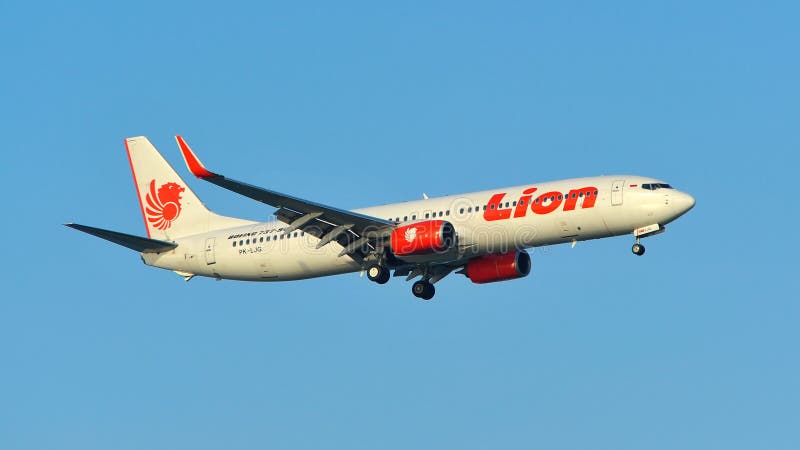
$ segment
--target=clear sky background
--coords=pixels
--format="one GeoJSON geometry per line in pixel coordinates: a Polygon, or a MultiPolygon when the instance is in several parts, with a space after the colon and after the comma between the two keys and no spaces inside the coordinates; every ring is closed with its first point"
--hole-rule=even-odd
{"type": "Polygon", "coordinates": [[[796,449],[800,444],[800,382],[796,183],[800,140],[800,9],[795,2],[232,2],[0,2],[0,105],[4,250],[0,268],[0,449],[213,449],[226,448],[369,449],[602,448],[625,449],[796,449]],[[347,208],[578,176],[630,173],[659,177],[696,196],[698,206],[661,235],[647,240],[645,257],[632,256],[630,236],[534,250],[531,277],[479,287],[457,274],[440,281],[434,302],[418,301],[401,279],[380,287],[355,274],[298,282],[263,284],[195,279],[187,283],[173,273],[144,266],[133,252],[61,226],[70,221],[145,235],[122,141],[126,136],[147,135],[210,208],[224,214],[265,220],[272,209],[188,176],[172,136],[182,133],[210,166],[240,180],[347,208]]]}

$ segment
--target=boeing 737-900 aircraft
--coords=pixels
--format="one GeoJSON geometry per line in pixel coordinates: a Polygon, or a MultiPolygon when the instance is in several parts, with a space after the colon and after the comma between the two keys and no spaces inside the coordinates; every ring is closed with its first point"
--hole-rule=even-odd
{"type": "Polygon", "coordinates": [[[175,137],[188,168],[194,176],[273,207],[277,221],[263,223],[218,215],[208,210],[145,136],[126,139],[125,143],[148,238],[71,223],[66,225],[137,251],[147,265],[171,270],[189,280],[195,276],[248,281],[275,281],[294,280],[363,271],[371,281],[384,285],[392,276],[414,280],[411,293],[426,301],[434,296],[434,284],[452,272],[463,274],[474,283],[488,283],[525,277],[531,271],[531,259],[525,249],[630,234],[634,235],[633,254],[642,255],[645,250],[639,240],[665,231],[665,226],[694,207],[695,199],[660,180],[640,176],[624,175],[580,178],[495,189],[352,210],[346,210],[243,183],[207,170],[181,136],[175,137]]]}

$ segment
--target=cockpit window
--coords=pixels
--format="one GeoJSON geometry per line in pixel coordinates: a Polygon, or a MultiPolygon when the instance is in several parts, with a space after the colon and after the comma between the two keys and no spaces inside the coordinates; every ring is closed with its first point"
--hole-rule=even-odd
{"type": "Polygon", "coordinates": [[[663,183],[645,183],[647,184],[642,184],[642,188],[648,190],[655,190],[663,188],[666,189],[673,189],[669,184],[663,183]]]}

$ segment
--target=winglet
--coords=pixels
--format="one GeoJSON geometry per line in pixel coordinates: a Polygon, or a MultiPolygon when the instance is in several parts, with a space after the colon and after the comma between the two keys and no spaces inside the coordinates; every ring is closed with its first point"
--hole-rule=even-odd
{"type": "Polygon", "coordinates": [[[201,179],[217,177],[218,175],[206,169],[188,145],[180,135],[175,137],[181,151],[186,164],[192,174],[201,179]]]}

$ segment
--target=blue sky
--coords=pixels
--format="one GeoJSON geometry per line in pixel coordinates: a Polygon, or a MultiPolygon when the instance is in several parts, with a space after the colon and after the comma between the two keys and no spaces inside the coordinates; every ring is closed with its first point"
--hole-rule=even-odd
{"type": "Polygon", "coordinates": [[[61,4],[8,1],[0,4],[0,126],[4,139],[0,178],[5,194],[3,280],[0,321],[0,447],[12,449],[413,448],[790,449],[800,440],[800,373],[794,192],[800,144],[800,35],[795,2],[422,2],[383,4],[374,2],[132,3],[84,2],[61,4]],[[353,275],[279,284],[253,284],[196,279],[186,283],[173,273],[145,267],[134,253],[60,226],[71,221],[144,235],[123,145],[125,136],[148,135],[212,210],[262,220],[273,210],[187,176],[172,136],[182,133],[209,165],[240,180],[346,208],[577,176],[632,172],[662,178],[697,197],[697,208],[647,243],[647,256],[633,257],[627,237],[533,250],[533,275],[511,282],[476,287],[459,275],[442,280],[432,303],[416,300],[401,280],[380,287],[353,275]]]}

